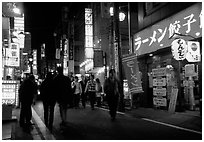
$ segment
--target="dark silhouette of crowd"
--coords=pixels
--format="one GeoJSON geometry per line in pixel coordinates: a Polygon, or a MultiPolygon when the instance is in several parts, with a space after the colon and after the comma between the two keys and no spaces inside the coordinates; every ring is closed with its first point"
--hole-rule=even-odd
{"type": "MultiPolygon", "coordinates": [[[[86,108],[87,101],[89,101],[92,110],[94,110],[96,105],[97,107],[101,107],[102,101],[103,86],[102,85],[99,78],[94,79],[94,75],[92,73],[88,78],[82,74],[80,82],[78,77],[71,74],[68,76],[63,75],[63,70],[62,66],[57,68],[57,73],[48,72],[44,80],[39,87],[40,91],[40,97],[43,103],[44,118],[44,122],[47,128],[48,128],[52,131],[53,128],[54,114],[56,104],[58,103],[61,120],[60,126],[66,126],[67,124],[67,109],[72,108],[80,108],[80,101],[82,108],[86,108]]],[[[37,93],[37,86],[35,82],[35,76],[31,75],[22,82],[19,91],[20,102],[21,106],[20,119],[20,126],[25,127],[25,126],[29,127],[31,125],[31,121],[32,115],[31,106],[35,97],[34,97],[37,93]]],[[[110,70],[110,76],[105,80],[104,87],[104,91],[107,97],[107,101],[109,108],[110,115],[112,120],[115,120],[119,95],[119,81],[116,79],[114,70],[110,70]]]]}

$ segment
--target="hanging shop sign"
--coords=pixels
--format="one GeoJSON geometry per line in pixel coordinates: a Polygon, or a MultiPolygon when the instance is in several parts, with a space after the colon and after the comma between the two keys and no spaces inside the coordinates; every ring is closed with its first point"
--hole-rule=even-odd
{"type": "MultiPolygon", "coordinates": [[[[44,42],[41,46],[41,60],[44,56],[45,58],[45,44],[44,42]]],[[[58,59],[57,57],[56,59],[58,59]]],[[[56,50],[57,50],[57,49],[56,48],[56,50]]],[[[56,52],[56,54],[57,54],[57,53],[56,52]]]]}
{"type": "Polygon", "coordinates": [[[179,39],[174,40],[171,45],[171,48],[172,54],[174,58],[174,59],[179,60],[184,60],[186,57],[187,49],[187,45],[185,40],[179,38],[179,39]]]}
{"type": "Polygon", "coordinates": [[[9,48],[6,48],[6,65],[8,66],[19,67],[20,65],[20,51],[19,44],[15,43],[11,43],[9,48]]]}
{"type": "Polygon", "coordinates": [[[143,92],[142,87],[140,75],[139,70],[137,59],[136,55],[135,54],[131,54],[127,56],[122,59],[122,61],[125,72],[128,82],[129,89],[130,93],[138,93],[143,92]]]}
{"type": "Polygon", "coordinates": [[[186,58],[188,62],[197,62],[201,61],[200,49],[200,45],[199,42],[192,41],[188,41],[187,44],[187,51],[188,51],[186,55],[186,58]]]}
{"type": "Polygon", "coordinates": [[[19,43],[20,48],[24,48],[25,37],[24,32],[24,16],[22,17],[14,17],[14,30],[16,34],[16,39],[17,37],[18,41],[17,43],[19,43]]]}
{"type": "Polygon", "coordinates": [[[33,74],[36,75],[37,75],[37,50],[33,50],[33,54],[32,52],[33,56],[33,74]]]}
{"type": "MultiPolygon", "coordinates": [[[[171,37],[176,33],[190,35],[196,38],[198,38],[202,36],[202,23],[201,25],[202,18],[201,20],[202,15],[201,10],[202,12],[202,3],[198,3],[170,17],[163,20],[152,26],[141,31],[134,35],[134,51],[137,55],[141,55],[153,52],[159,49],[165,48],[170,46],[173,40],[174,39],[169,37],[171,37]]],[[[191,37],[185,37],[185,41],[192,39],[191,37]]]]}

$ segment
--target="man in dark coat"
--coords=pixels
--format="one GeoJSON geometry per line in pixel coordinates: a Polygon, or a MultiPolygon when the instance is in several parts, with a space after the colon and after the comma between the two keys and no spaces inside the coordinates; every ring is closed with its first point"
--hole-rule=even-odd
{"type": "Polygon", "coordinates": [[[30,125],[31,125],[32,112],[31,107],[31,106],[33,102],[34,97],[37,93],[37,84],[35,82],[35,77],[32,75],[31,74],[28,78],[23,81],[19,89],[19,99],[21,107],[20,116],[20,126],[23,127],[25,126],[26,127],[30,125]]]}
{"type": "Polygon", "coordinates": [[[54,93],[53,76],[51,72],[49,72],[46,77],[45,79],[42,83],[40,87],[40,92],[43,103],[44,111],[44,121],[46,126],[51,130],[52,130],[54,115],[54,109],[56,102],[56,98],[57,100],[56,95],[58,95],[54,93]]]}
{"type": "Polygon", "coordinates": [[[56,77],[54,79],[55,92],[57,95],[57,101],[59,105],[60,110],[60,114],[62,121],[61,125],[66,125],[67,112],[68,104],[69,104],[71,100],[70,99],[71,91],[72,93],[71,86],[71,82],[69,78],[69,77],[63,75],[63,69],[62,67],[58,67],[57,69],[58,73],[56,77]]]}
{"type": "Polygon", "coordinates": [[[109,72],[109,77],[105,80],[104,85],[104,91],[106,95],[109,108],[109,112],[111,117],[111,120],[115,120],[117,108],[118,107],[119,93],[120,95],[119,90],[120,84],[118,79],[116,77],[114,68],[113,70],[112,68],[109,72]]]}

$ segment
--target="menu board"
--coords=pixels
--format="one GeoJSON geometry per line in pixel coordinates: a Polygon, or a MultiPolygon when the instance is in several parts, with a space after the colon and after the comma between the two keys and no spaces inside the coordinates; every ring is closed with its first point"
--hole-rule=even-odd
{"type": "Polygon", "coordinates": [[[167,82],[166,81],[166,68],[155,68],[157,69],[152,69],[153,79],[153,103],[155,107],[166,107],[167,105],[167,100],[166,96],[167,92],[166,87],[167,82]]]}
{"type": "Polygon", "coordinates": [[[12,80],[3,80],[2,83],[2,104],[5,105],[17,105],[18,103],[18,91],[20,83],[20,81],[12,80]]]}

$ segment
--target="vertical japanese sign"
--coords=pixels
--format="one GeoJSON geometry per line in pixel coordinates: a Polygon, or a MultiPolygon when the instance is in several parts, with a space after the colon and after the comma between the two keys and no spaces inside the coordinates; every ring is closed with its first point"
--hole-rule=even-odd
{"type": "Polygon", "coordinates": [[[45,57],[45,44],[44,42],[41,46],[41,59],[45,57]]]}
{"type": "Polygon", "coordinates": [[[85,58],[87,59],[91,59],[89,58],[93,59],[93,52],[94,54],[93,49],[93,20],[92,9],[88,8],[85,8],[85,58]]]}
{"type": "Polygon", "coordinates": [[[123,67],[124,67],[126,76],[128,81],[128,85],[129,87],[130,93],[138,93],[143,92],[141,83],[141,79],[140,77],[138,64],[136,55],[135,54],[131,54],[127,56],[122,59],[123,67]]]}
{"type": "Polygon", "coordinates": [[[36,75],[37,75],[37,50],[33,50],[33,74],[36,75]]]}
{"type": "Polygon", "coordinates": [[[11,43],[9,48],[6,48],[6,65],[8,66],[12,66],[19,67],[20,65],[20,51],[19,44],[15,43],[11,43]]]}
{"type": "Polygon", "coordinates": [[[179,39],[174,40],[172,43],[171,48],[173,57],[177,60],[184,60],[186,57],[187,49],[187,45],[185,40],[179,38],[179,39]]]}
{"type": "Polygon", "coordinates": [[[24,17],[14,17],[14,30],[16,33],[16,35],[18,39],[18,41],[20,48],[24,48],[25,37],[24,32],[24,17]]]}

